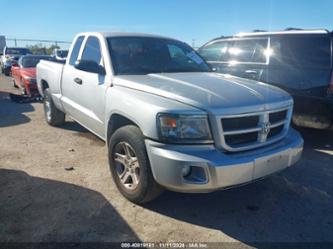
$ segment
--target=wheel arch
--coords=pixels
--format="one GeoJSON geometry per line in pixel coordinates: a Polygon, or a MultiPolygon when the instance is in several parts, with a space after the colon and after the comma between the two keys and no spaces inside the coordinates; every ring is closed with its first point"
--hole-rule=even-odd
{"type": "Polygon", "coordinates": [[[114,132],[118,129],[124,126],[129,125],[133,125],[138,127],[141,131],[142,133],[142,130],[138,124],[130,118],[125,115],[118,113],[113,113],[108,120],[106,135],[106,141],[108,145],[110,140],[110,139],[114,132]]]}
{"type": "Polygon", "coordinates": [[[49,85],[47,81],[43,79],[41,79],[41,86],[42,90],[46,90],[44,89],[49,88],[49,85]]]}

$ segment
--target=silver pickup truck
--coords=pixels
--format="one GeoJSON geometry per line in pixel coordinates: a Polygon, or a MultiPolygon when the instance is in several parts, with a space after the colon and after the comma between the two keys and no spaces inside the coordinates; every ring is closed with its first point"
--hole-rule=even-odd
{"type": "Polygon", "coordinates": [[[124,33],[79,33],[70,48],[69,55],[65,63],[42,61],[37,65],[37,79],[39,92],[44,98],[44,106],[46,121],[51,125],[61,125],[65,120],[66,114],[106,142],[108,149],[110,169],[114,180],[120,192],[129,200],[136,203],[147,202],[158,196],[164,188],[175,191],[196,193],[213,191],[251,182],[286,168],[294,164],[300,159],[303,146],[303,138],[289,125],[293,107],[293,101],[289,94],[278,88],[259,82],[213,72],[206,63],[191,47],[180,41],[155,35],[124,33]]]}

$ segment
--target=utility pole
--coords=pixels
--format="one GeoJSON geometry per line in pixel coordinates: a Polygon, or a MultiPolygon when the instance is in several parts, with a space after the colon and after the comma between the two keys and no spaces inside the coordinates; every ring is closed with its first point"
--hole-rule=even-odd
{"type": "Polygon", "coordinates": [[[15,47],[17,47],[17,41],[15,37],[14,39],[15,47]]]}
{"type": "Polygon", "coordinates": [[[193,37],[192,42],[192,48],[195,48],[195,39],[193,37]]]}

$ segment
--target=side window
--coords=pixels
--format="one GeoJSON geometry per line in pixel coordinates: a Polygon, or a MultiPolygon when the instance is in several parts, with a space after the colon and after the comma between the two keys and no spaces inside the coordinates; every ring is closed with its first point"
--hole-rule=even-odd
{"type": "Polygon", "coordinates": [[[228,60],[227,55],[228,45],[228,41],[218,41],[220,42],[215,42],[199,49],[199,51],[198,51],[203,58],[208,61],[226,61],[228,60]]]}
{"type": "Polygon", "coordinates": [[[100,64],[102,56],[101,55],[100,44],[98,38],[93,36],[90,36],[87,41],[82,55],[81,60],[88,60],[96,62],[98,64],[100,64]]]}
{"type": "Polygon", "coordinates": [[[78,37],[76,41],[74,46],[73,47],[69,61],[70,66],[71,65],[75,65],[75,63],[77,60],[80,49],[81,46],[84,39],[84,36],[79,36],[81,37],[78,37]]]}
{"type": "Polygon", "coordinates": [[[268,39],[245,39],[243,40],[235,40],[232,47],[228,49],[229,57],[230,55],[229,60],[232,61],[242,62],[246,62],[265,63],[266,59],[265,52],[267,48],[268,39]]]}
{"type": "Polygon", "coordinates": [[[174,59],[172,58],[182,57],[186,58],[186,56],[184,52],[181,48],[177,47],[178,46],[168,44],[167,46],[168,46],[169,53],[171,58],[174,59]]]}
{"type": "Polygon", "coordinates": [[[273,52],[271,59],[271,64],[275,64],[290,65],[304,67],[304,66],[309,67],[330,68],[331,64],[331,49],[330,38],[327,36],[289,36],[291,37],[283,36],[279,37],[271,37],[271,48],[273,52]]]}

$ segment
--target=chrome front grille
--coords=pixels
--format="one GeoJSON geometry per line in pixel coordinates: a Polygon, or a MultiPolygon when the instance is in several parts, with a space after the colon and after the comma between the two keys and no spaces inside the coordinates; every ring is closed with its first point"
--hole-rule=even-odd
{"type": "Polygon", "coordinates": [[[292,111],[292,107],[286,107],[277,109],[266,111],[236,115],[229,115],[220,117],[220,122],[222,129],[222,147],[226,150],[232,152],[247,150],[257,148],[277,141],[283,138],[286,134],[289,128],[292,111]]]}

